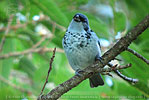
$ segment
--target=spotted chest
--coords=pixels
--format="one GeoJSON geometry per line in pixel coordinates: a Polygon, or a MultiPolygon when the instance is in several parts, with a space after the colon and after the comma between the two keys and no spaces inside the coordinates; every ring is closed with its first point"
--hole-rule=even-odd
{"type": "Polygon", "coordinates": [[[83,32],[82,33],[76,32],[77,33],[71,32],[66,32],[65,36],[64,34],[63,42],[64,50],[65,48],[71,50],[72,50],[72,51],[76,49],[81,49],[89,47],[88,46],[92,41],[92,34],[91,33],[83,32]]]}

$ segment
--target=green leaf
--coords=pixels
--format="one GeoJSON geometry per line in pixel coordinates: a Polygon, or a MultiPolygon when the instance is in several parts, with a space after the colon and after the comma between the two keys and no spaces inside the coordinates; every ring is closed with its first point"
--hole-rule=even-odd
{"type": "Polygon", "coordinates": [[[94,20],[91,19],[90,22],[90,26],[93,31],[98,35],[101,37],[108,38],[109,36],[108,28],[107,25],[101,22],[94,20]]]}
{"type": "Polygon", "coordinates": [[[8,9],[9,9],[7,5],[7,2],[5,1],[1,1],[0,4],[0,22],[2,22],[6,23],[7,22],[8,14],[8,9]]]}
{"type": "Polygon", "coordinates": [[[149,54],[148,53],[149,52],[149,47],[147,46],[149,44],[149,40],[145,40],[139,44],[139,46],[142,50],[144,53],[147,53],[145,54],[149,58],[149,54]],[[146,54],[147,54],[147,55],[146,54]]]}
{"type": "Polygon", "coordinates": [[[38,6],[34,5],[30,0],[21,0],[21,2],[23,5],[24,6],[21,12],[22,12],[22,14],[26,15],[27,13],[30,14],[26,17],[30,20],[34,19],[33,18],[33,16],[38,15],[40,15],[41,11],[38,6]]]}
{"type": "Polygon", "coordinates": [[[114,88],[117,93],[119,97],[124,96],[124,98],[132,99],[133,98],[133,99],[138,97],[136,96],[140,96],[141,98],[142,94],[142,93],[138,91],[140,90],[138,90],[130,85],[131,84],[127,84],[127,83],[117,79],[114,80],[117,84],[116,83],[114,88]],[[128,90],[129,87],[129,92],[128,90]],[[131,96],[132,98],[130,98],[131,96]]]}
{"type": "Polygon", "coordinates": [[[1,100],[18,100],[23,99],[23,96],[21,96],[25,94],[23,93],[22,95],[22,92],[18,91],[20,90],[17,90],[14,88],[7,85],[7,87],[1,88],[0,91],[0,96],[1,100]],[[8,94],[9,94],[9,95],[8,96],[8,94]],[[19,97],[19,98],[18,99],[18,97],[19,97]]]}
{"type": "Polygon", "coordinates": [[[116,35],[118,33],[116,32],[121,32],[125,30],[126,28],[126,24],[127,20],[126,19],[126,15],[122,12],[115,12],[114,15],[114,27],[116,35]]]}
{"type": "Polygon", "coordinates": [[[28,48],[32,45],[38,42],[41,37],[39,36],[41,35],[36,34],[33,30],[29,28],[24,28],[26,29],[19,29],[16,31],[17,35],[21,35],[20,34],[24,36],[24,37],[28,37],[29,39],[29,41],[27,42],[22,40],[23,45],[27,48],[28,48]]]}
{"type": "MultiPolygon", "coordinates": [[[[12,67],[13,65],[13,59],[11,58],[7,58],[9,59],[0,60],[0,75],[1,75],[6,78],[8,78],[9,75],[12,67]]],[[[13,52],[14,48],[13,44],[14,46],[14,44],[12,39],[6,39],[3,47],[3,50],[1,54],[10,53],[8,52],[13,52]]]]}
{"type": "MultiPolygon", "coordinates": [[[[0,75],[7,79],[8,79],[8,78],[10,74],[11,68],[12,70],[13,63],[13,59],[11,58],[6,59],[0,60],[0,75]]],[[[6,53],[13,52],[14,48],[13,44],[14,46],[14,44],[12,39],[6,39],[4,44],[3,47],[3,51],[0,53],[1,55],[6,53]]],[[[2,83],[3,84],[0,83],[1,86],[3,87],[7,86],[5,85],[2,83]]]]}
{"type": "Polygon", "coordinates": [[[29,76],[30,77],[32,78],[36,69],[36,68],[32,62],[31,61],[31,60],[25,57],[21,58],[21,59],[19,63],[20,70],[22,70],[22,71],[27,73],[29,76]]]}

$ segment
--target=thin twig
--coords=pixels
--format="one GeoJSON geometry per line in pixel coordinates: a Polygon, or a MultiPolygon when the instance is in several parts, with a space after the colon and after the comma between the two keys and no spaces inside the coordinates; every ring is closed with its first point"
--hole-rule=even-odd
{"type": "Polygon", "coordinates": [[[131,64],[121,65],[119,65],[115,64],[117,65],[113,65],[110,63],[107,65],[111,68],[106,68],[102,69],[102,72],[110,72],[116,70],[125,69],[131,67],[131,64]]]}
{"type": "Polygon", "coordinates": [[[113,71],[120,77],[125,80],[132,83],[136,83],[140,80],[132,78],[131,78],[124,75],[120,72],[117,70],[113,71]]]}
{"type": "MultiPolygon", "coordinates": [[[[42,53],[49,52],[53,51],[53,48],[45,48],[41,47],[39,48],[31,49],[33,48],[29,49],[19,52],[14,52],[6,54],[0,55],[0,59],[5,59],[11,57],[16,57],[22,55],[26,55],[32,53],[42,53]]],[[[62,53],[64,53],[64,51],[62,50],[63,49],[57,48],[57,52],[62,53]]]]}
{"type": "Polygon", "coordinates": [[[31,91],[25,89],[16,85],[9,81],[4,78],[5,77],[0,76],[0,81],[1,81],[7,84],[16,89],[21,91],[22,92],[28,93],[31,94],[31,91]]]}
{"type": "Polygon", "coordinates": [[[3,47],[3,46],[5,42],[6,35],[7,35],[10,29],[11,21],[12,23],[13,17],[15,15],[11,15],[8,21],[8,24],[3,37],[2,38],[0,45],[0,53],[2,51],[3,47]]]}
{"type": "MultiPolygon", "coordinates": [[[[49,37],[50,37],[50,35],[48,34],[46,35],[45,35],[39,40],[41,41],[38,41],[34,46],[33,44],[32,48],[36,48],[44,41],[49,37]]],[[[53,36],[51,36],[51,37],[52,37],[53,36]]]]}
{"type": "Polygon", "coordinates": [[[52,64],[55,56],[56,48],[54,48],[53,52],[53,56],[52,56],[50,61],[48,73],[46,79],[46,80],[42,89],[40,95],[41,96],[44,90],[46,85],[48,82],[48,78],[50,73],[52,69],[52,64]]]}
{"type": "MultiPolygon", "coordinates": [[[[130,78],[124,75],[121,72],[120,73],[118,69],[121,69],[121,68],[124,69],[125,68],[131,67],[131,64],[128,64],[124,66],[119,66],[118,69],[115,68],[113,68],[113,65],[111,63],[108,63],[108,66],[111,67],[111,70],[113,70],[116,74],[123,79],[129,82],[136,83],[138,82],[138,79],[133,79],[133,78],[130,78]],[[114,69],[114,70],[113,69],[114,69]]],[[[110,68],[109,68],[109,71],[110,71],[110,68]]],[[[115,66],[114,66],[115,67],[115,66]]]]}
{"type": "Polygon", "coordinates": [[[149,60],[148,60],[141,55],[135,51],[129,48],[126,49],[126,50],[131,53],[135,55],[137,57],[144,61],[145,63],[149,64],[149,60]]]}

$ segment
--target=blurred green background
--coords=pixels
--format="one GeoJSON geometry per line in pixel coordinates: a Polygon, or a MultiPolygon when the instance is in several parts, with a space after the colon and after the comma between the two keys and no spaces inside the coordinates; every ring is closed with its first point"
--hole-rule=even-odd
{"type": "MultiPolygon", "coordinates": [[[[79,13],[83,13],[88,17],[91,29],[94,30],[101,40],[102,50],[103,53],[111,47],[119,38],[123,36],[143,19],[149,12],[149,0],[0,0],[0,41],[5,40],[0,52],[0,100],[35,100],[38,95],[39,95],[45,81],[46,77],[49,67],[49,62],[52,55],[52,51],[55,46],[57,49],[56,56],[53,63],[53,67],[49,77],[49,82],[46,86],[44,93],[46,93],[55,87],[59,84],[67,80],[73,76],[74,72],[69,65],[65,55],[62,48],[62,39],[69,24],[74,14],[79,13]]],[[[128,52],[124,52],[117,57],[123,60],[120,62],[114,61],[114,64],[118,63],[123,65],[128,63],[132,63],[132,67],[121,71],[125,75],[130,77],[139,79],[139,83],[135,84],[130,84],[123,80],[113,73],[112,72],[113,78],[105,75],[103,77],[105,82],[104,86],[96,88],[90,88],[88,80],[84,81],[76,87],[71,90],[60,98],[60,100],[73,100],[80,99],[78,100],[91,99],[101,99],[112,100],[110,99],[127,100],[138,99],[140,100],[149,98],[149,66],[141,60],[136,57],[128,52]]],[[[149,31],[148,29],[140,36],[129,47],[142,55],[149,60],[149,31]]]]}

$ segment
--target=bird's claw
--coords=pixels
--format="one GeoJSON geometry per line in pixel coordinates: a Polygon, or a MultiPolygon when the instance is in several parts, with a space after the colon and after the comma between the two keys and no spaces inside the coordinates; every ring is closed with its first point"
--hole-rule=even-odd
{"type": "Polygon", "coordinates": [[[102,57],[96,57],[96,59],[94,60],[99,61],[103,64],[102,57]]]}
{"type": "Polygon", "coordinates": [[[81,73],[85,71],[78,69],[75,71],[75,73],[76,75],[81,76],[81,73]]]}

